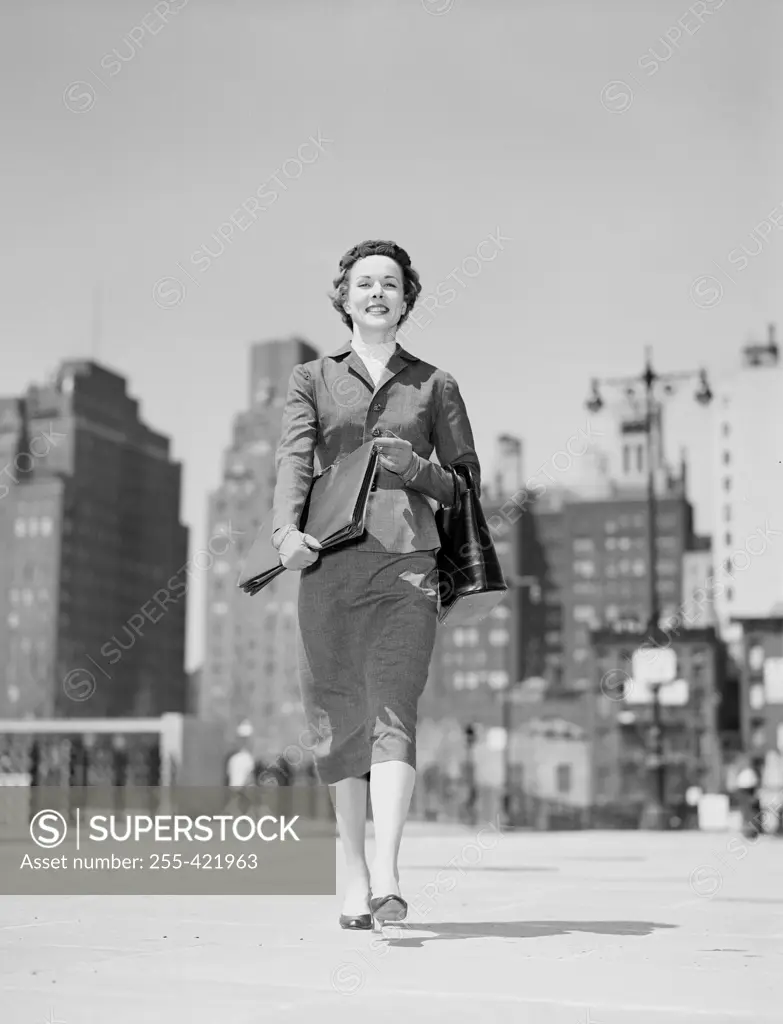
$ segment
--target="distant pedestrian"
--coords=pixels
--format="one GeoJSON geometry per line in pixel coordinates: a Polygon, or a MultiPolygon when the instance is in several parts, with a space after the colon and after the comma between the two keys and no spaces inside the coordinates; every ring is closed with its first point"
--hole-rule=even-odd
{"type": "Polygon", "coordinates": [[[252,741],[252,727],[247,723],[243,723],[237,731],[241,741],[239,749],[229,756],[226,763],[226,780],[231,794],[227,806],[236,806],[240,813],[246,813],[252,802],[247,791],[248,787],[253,786],[255,781],[255,759],[251,751],[252,741]]]}
{"type": "Polygon", "coordinates": [[[757,773],[749,761],[739,771],[736,780],[738,799],[742,817],[742,828],[743,834],[750,837],[755,835],[759,832],[758,821],[758,808],[757,791],[760,781],[757,773]]]}

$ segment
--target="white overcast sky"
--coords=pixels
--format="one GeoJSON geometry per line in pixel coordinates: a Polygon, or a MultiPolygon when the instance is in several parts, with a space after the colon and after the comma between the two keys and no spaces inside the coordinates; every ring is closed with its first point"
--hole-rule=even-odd
{"type": "MultiPolygon", "coordinates": [[[[779,318],[783,238],[769,216],[783,209],[780,42],[783,14],[773,0],[684,2],[455,0],[299,0],[174,0],[165,25],[149,0],[42,2],[4,5],[0,38],[0,105],[3,117],[1,394],[17,393],[66,358],[91,354],[91,302],[96,284],[104,290],[100,361],[126,376],[148,424],[172,437],[175,457],[185,462],[184,519],[192,529],[192,551],[205,545],[205,493],[216,485],[233,414],[245,403],[248,343],[298,331],[326,352],[344,341],[344,329],[325,296],[341,252],[364,237],[391,237],[407,248],[430,291],[498,228],[511,241],[425,328],[410,331],[407,347],[455,374],[465,396],[487,470],[495,434],[506,430],[524,436],[526,473],[531,474],[585,424],[583,404],[590,376],[639,372],[645,344],[651,344],[661,371],[707,365],[716,380],[733,368],[740,345],[779,318]],[[205,273],[187,261],[225,221],[318,131],[332,142],[245,232],[240,230],[205,273]],[[188,289],[179,305],[162,309],[152,298],[156,280],[180,276],[188,289]],[[719,303],[703,308],[690,291],[702,275],[713,275],[724,290],[719,303]],[[757,253],[738,271],[737,250],[757,253]]],[[[670,456],[689,446],[699,529],[712,526],[708,415],[685,395],[674,401],[666,428],[670,456]]],[[[189,662],[200,657],[201,591],[196,587],[190,609],[189,662]]]]}

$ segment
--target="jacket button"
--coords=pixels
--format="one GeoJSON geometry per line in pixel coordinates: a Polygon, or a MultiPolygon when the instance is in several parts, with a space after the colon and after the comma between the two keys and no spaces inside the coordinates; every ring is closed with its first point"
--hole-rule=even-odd
{"type": "Polygon", "coordinates": [[[377,427],[372,430],[372,436],[377,437],[381,436],[382,432],[380,428],[377,427]]]}
{"type": "Polygon", "coordinates": [[[374,411],[381,411],[383,407],[381,403],[375,403],[373,407],[374,411]]]}

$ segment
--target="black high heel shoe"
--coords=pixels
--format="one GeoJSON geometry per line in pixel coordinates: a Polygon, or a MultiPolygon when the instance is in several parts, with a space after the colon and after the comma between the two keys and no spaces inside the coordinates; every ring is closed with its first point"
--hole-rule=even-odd
{"type": "Polygon", "coordinates": [[[369,930],[373,929],[373,919],[370,913],[358,915],[345,915],[341,914],[339,920],[340,928],[348,930],[369,930]]]}
{"type": "MultiPolygon", "coordinates": [[[[340,928],[348,930],[370,930],[374,928],[372,913],[365,913],[367,914],[351,915],[340,914],[339,920],[340,928]]],[[[370,898],[370,894],[368,892],[368,902],[370,898]]]]}
{"type": "Polygon", "coordinates": [[[371,898],[370,903],[373,918],[381,928],[386,923],[396,923],[405,919],[408,911],[408,904],[401,896],[390,894],[382,897],[371,898]]]}

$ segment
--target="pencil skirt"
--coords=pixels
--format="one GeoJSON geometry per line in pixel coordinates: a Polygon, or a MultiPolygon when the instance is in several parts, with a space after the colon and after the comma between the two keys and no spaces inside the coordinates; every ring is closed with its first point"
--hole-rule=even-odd
{"type": "Polygon", "coordinates": [[[302,699],[316,770],[321,783],[329,785],[348,777],[366,777],[373,764],[397,759],[415,767],[418,702],[426,684],[437,628],[436,550],[399,553],[357,549],[350,544],[322,553],[318,561],[301,572],[298,603],[298,658],[302,699]]]}

